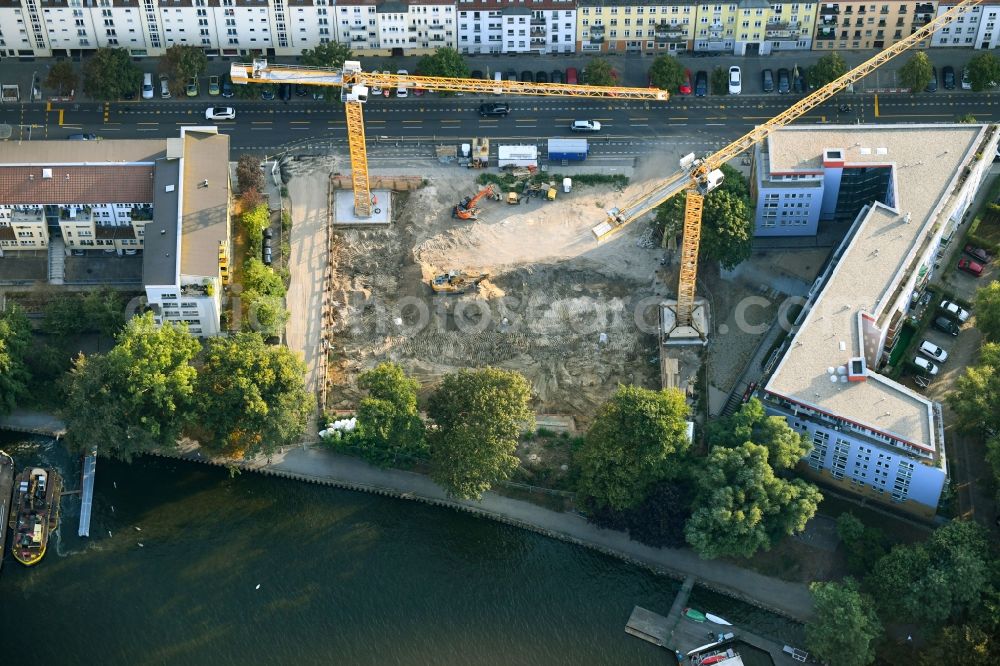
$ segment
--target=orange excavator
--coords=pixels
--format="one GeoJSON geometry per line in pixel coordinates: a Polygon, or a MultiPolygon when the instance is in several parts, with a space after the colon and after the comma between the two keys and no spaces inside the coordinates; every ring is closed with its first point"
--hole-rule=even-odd
{"type": "Polygon", "coordinates": [[[478,219],[478,214],[480,210],[477,205],[479,201],[486,197],[496,200],[500,200],[500,195],[492,185],[489,185],[472,197],[467,197],[459,204],[454,207],[452,213],[453,218],[465,220],[471,220],[478,219]]]}

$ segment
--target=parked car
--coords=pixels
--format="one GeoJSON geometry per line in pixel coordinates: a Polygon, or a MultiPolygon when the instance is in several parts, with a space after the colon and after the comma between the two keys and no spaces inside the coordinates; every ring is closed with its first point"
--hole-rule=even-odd
{"type": "Polygon", "coordinates": [[[679,87],[679,93],[683,95],[688,95],[692,94],[693,90],[692,85],[691,73],[690,69],[684,69],[684,77],[682,82],[679,87]]]}
{"type": "Polygon", "coordinates": [[[171,93],[169,89],[169,78],[164,74],[159,75],[160,95],[161,99],[171,99],[171,93]]]}
{"type": "Polygon", "coordinates": [[[208,94],[211,96],[216,96],[220,94],[221,90],[220,84],[220,80],[219,76],[210,76],[209,79],[208,94]]]}
{"type": "Polygon", "coordinates": [[[936,92],[938,87],[938,77],[937,70],[936,66],[932,66],[932,76],[925,89],[926,92],[936,92]]]}
{"type": "Polygon", "coordinates": [[[779,68],[777,72],[777,90],[779,94],[787,94],[791,91],[789,70],[785,68],[779,68]]]}
{"type": "Polygon", "coordinates": [[[141,91],[142,97],[144,99],[152,99],[154,96],[154,90],[151,73],[144,73],[141,91]]]}
{"type": "Polygon", "coordinates": [[[947,315],[958,320],[959,323],[964,323],[969,319],[970,315],[969,311],[965,310],[957,304],[951,301],[943,300],[939,305],[939,309],[947,315]]]}
{"type": "Polygon", "coordinates": [[[286,102],[290,100],[292,95],[292,87],[290,83],[281,83],[278,87],[278,93],[279,99],[286,102]]]}
{"type": "Polygon", "coordinates": [[[700,97],[706,96],[708,91],[708,77],[707,72],[703,70],[699,70],[696,74],[694,92],[695,96],[700,97]]]}
{"type": "Polygon", "coordinates": [[[578,82],[578,73],[576,68],[571,67],[566,69],[566,77],[565,84],[571,84],[576,85],[578,82]]]}
{"type": "MultiPolygon", "coordinates": [[[[389,97],[391,93],[391,88],[387,86],[387,87],[383,89],[382,93],[384,97],[389,97]]],[[[392,73],[388,70],[384,70],[383,69],[382,74],[386,75],[390,75],[392,73]]],[[[397,88],[397,92],[398,94],[398,90],[397,88]]]]}
{"type": "Polygon", "coordinates": [[[209,107],[205,113],[206,120],[235,120],[235,109],[231,107],[209,107]]]}
{"type": "Polygon", "coordinates": [[[928,340],[923,340],[919,348],[919,352],[925,355],[939,363],[944,363],[948,357],[948,353],[942,348],[928,340]]]}
{"type": "Polygon", "coordinates": [[[551,72],[551,76],[550,78],[552,83],[560,84],[564,83],[564,76],[562,70],[556,69],[551,72]]]}
{"type": "Polygon", "coordinates": [[[972,86],[968,68],[963,68],[961,81],[960,85],[961,89],[966,90],[971,90],[972,86]]]}
{"type": "Polygon", "coordinates": [[[732,66],[729,68],[728,91],[730,95],[740,95],[742,90],[742,76],[740,66],[732,66]]]}
{"type": "Polygon", "coordinates": [[[261,91],[260,96],[262,100],[273,100],[275,97],[275,92],[273,84],[266,84],[261,87],[261,91]]]}
{"type": "Polygon", "coordinates": [[[577,120],[572,123],[571,130],[575,132],[599,132],[601,129],[601,123],[595,120],[577,120]]]}
{"type": "Polygon", "coordinates": [[[517,74],[515,70],[508,70],[504,76],[504,80],[517,82],[518,80],[517,74]]]}
{"type": "Polygon", "coordinates": [[[221,88],[221,94],[223,98],[232,98],[234,95],[234,89],[233,84],[228,74],[223,77],[221,88]]]}
{"type": "Polygon", "coordinates": [[[792,90],[793,94],[806,93],[809,91],[807,68],[803,67],[802,68],[794,67],[792,74],[792,90]]]}
{"type": "Polygon", "coordinates": [[[90,133],[75,133],[67,136],[67,140],[80,141],[94,141],[98,138],[96,134],[90,133]]]}
{"type": "Polygon", "coordinates": [[[952,66],[945,66],[942,70],[942,84],[944,89],[948,90],[952,90],[956,88],[955,71],[952,66]]]}
{"type": "Polygon", "coordinates": [[[990,261],[990,255],[987,253],[985,249],[974,246],[968,243],[964,248],[964,252],[972,257],[977,261],[984,264],[990,261]]]}
{"type": "MultiPolygon", "coordinates": [[[[321,101],[325,99],[325,93],[322,88],[312,93],[311,98],[314,100],[321,101]]],[[[388,92],[388,90],[385,91],[388,92]]]]}
{"type": "Polygon", "coordinates": [[[771,69],[764,69],[762,72],[762,89],[764,93],[770,93],[774,91],[774,82],[773,73],[771,69]]]}
{"type": "Polygon", "coordinates": [[[966,272],[976,277],[981,277],[985,267],[979,263],[966,258],[959,259],[959,261],[957,266],[959,270],[966,272]]]}
{"type": "MultiPolygon", "coordinates": [[[[408,90],[406,86],[398,86],[396,90],[396,96],[400,98],[406,98],[408,95],[408,90]]],[[[408,70],[404,69],[397,70],[397,75],[405,76],[409,76],[408,70]]]]}
{"type": "Polygon", "coordinates": [[[913,358],[913,363],[927,374],[931,376],[934,376],[938,374],[939,370],[938,366],[930,360],[918,355],[913,358]]]}
{"type": "Polygon", "coordinates": [[[309,92],[307,86],[303,84],[296,84],[294,91],[296,96],[300,97],[304,97],[308,96],[309,92]]]}
{"type": "Polygon", "coordinates": [[[272,249],[269,245],[262,248],[262,261],[266,266],[270,266],[272,263],[272,249]]]}
{"type": "Polygon", "coordinates": [[[548,72],[539,70],[535,74],[534,79],[536,83],[548,83],[549,81],[548,72]]]}
{"type": "Polygon", "coordinates": [[[939,317],[934,318],[933,324],[934,328],[945,333],[955,336],[959,334],[960,330],[959,326],[953,321],[945,317],[939,317]]]}
{"type": "Polygon", "coordinates": [[[185,92],[186,96],[191,97],[195,97],[199,95],[199,83],[197,77],[190,77],[185,87],[185,92]]]}
{"type": "Polygon", "coordinates": [[[532,72],[527,70],[523,70],[521,74],[520,80],[523,82],[529,82],[534,83],[534,76],[532,72]]]}
{"type": "Polygon", "coordinates": [[[510,111],[510,106],[505,103],[485,103],[480,105],[479,110],[480,117],[501,116],[506,117],[510,111]]]}

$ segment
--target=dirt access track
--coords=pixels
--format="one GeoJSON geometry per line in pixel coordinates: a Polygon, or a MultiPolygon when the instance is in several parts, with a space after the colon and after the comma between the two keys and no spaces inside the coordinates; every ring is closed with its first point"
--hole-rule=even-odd
{"type": "Polygon", "coordinates": [[[569,414],[585,425],[620,382],[659,388],[654,306],[665,289],[657,275],[664,252],[651,246],[645,224],[636,224],[599,246],[590,231],[608,209],[635,191],[631,187],[622,193],[609,186],[578,188],[550,203],[535,197],[522,206],[483,199],[479,221],[456,220],[450,215],[454,204],[482,189],[474,182],[478,172],[452,167],[431,167],[421,170],[427,185],[413,192],[394,195],[394,219],[388,228],[334,229],[331,244],[331,301],[334,311],[328,370],[328,408],[353,408],[360,396],[356,382],[358,374],[387,359],[398,363],[428,390],[444,375],[468,367],[491,366],[520,371],[531,381],[538,412],[569,414]],[[466,294],[438,296],[427,283],[434,276],[453,269],[489,273],[490,278],[466,294]]]}

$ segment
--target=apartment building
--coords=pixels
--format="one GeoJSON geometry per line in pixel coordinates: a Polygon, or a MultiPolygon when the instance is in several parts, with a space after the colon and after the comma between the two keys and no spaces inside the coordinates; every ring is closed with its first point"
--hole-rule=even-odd
{"type": "Polygon", "coordinates": [[[152,216],[153,192],[152,186],[155,156],[163,150],[163,140],[129,140],[91,143],[59,141],[22,143],[0,142],[0,257],[14,252],[48,249],[53,237],[58,237],[66,253],[101,250],[107,253],[135,254],[143,248],[144,228],[152,216]]]}
{"type": "Polygon", "coordinates": [[[457,48],[456,6],[454,0],[391,0],[387,2],[377,2],[373,0],[342,0],[333,7],[336,23],[336,40],[350,45],[355,54],[362,56],[395,56],[428,54],[440,47],[457,48]]]}
{"type": "Polygon", "coordinates": [[[686,52],[692,47],[696,22],[697,5],[694,1],[594,0],[577,0],[577,51],[586,54],[640,52],[653,54],[686,52]]]}
{"type": "Polygon", "coordinates": [[[145,248],[143,258],[143,279],[147,301],[157,324],[167,321],[186,323],[193,334],[203,337],[218,335],[221,331],[220,317],[222,286],[230,281],[229,258],[233,255],[230,219],[229,136],[217,133],[216,127],[183,127],[180,138],[167,140],[166,154],[156,160],[153,185],[154,207],[153,220],[147,223],[145,248]]]}
{"type": "Polygon", "coordinates": [[[577,9],[574,0],[531,0],[514,4],[506,0],[456,0],[458,28],[458,50],[464,54],[531,53],[535,54],[572,53],[576,50],[577,9]]]}
{"type": "MultiPolygon", "coordinates": [[[[824,3],[820,5],[814,45],[815,50],[864,49],[883,49],[908,36],[931,21],[937,14],[938,2],[893,1],[824,3]]],[[[915,45],[914,49],[926,49],[932,40],[927,39],[915,45]]]]}
{"type": "MultiPolygon", "coordinates": [[[[1000,38],[1000,4],[994,2],[974,6],[964,9],[953,22],[936,31],[931,38],[931,47],[954,47],[984,49],[996,49],[1000,38]]],[[[936,10],[938,17],[954,7],[954,3],[950,4],[941,3],[936,10]]]]}
{"type": "Polygon", "coordinates": [[[768,175],[757,183],[760,199],[778,191],[777,212],[794,211],[772,225],[758,208],[757,230],[782,228],[780,220],[832,216],[843,202],[845,187],[855,208],[854,221],[823,275],[817,280],[778,365],[760,392],[768,412],[783,417],[814,445],[799,467],[824,481],[927,517],[934,514],[948,475],[941,405],[881,374],[899,338],[904,322],[913,314],[925,286],[936,271],[940,253],[955,232],[987,174],[1000,136],[997,130],[983,125],[913,125],[905,126],[839,126],[783,128],[770,136],[758,153],[758,168],[768,175]],[[878,176],[866,190],[878,196],[865,197],[852,184],[851,172],[878,176]]]}

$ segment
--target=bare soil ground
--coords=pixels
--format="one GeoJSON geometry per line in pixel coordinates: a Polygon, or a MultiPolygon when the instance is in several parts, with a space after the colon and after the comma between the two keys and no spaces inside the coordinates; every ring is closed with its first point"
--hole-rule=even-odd
{"type": "Polygon", "coordinates": [[[388,229],[336,229],[331,254],[334,327],[328,376],[330,408],[348,408],[357,401],[356,375],[386,359],[398,362],[427,389],[444,375],[465,367],[493,366],[520,371],[532,382],[538,412],[572,414],[582,426],[620,382],[659,387],[655,332],[636,325],[636,313],[656,302],[643,300],[664,290],[655,277],[663,255],[660,249],[643,247],[643,224],[637,224],[599,246],[589,230],[603,218],[603,210],[627,195],[606,187],[579,188],[551,203],[533,199],[523,206],[483,200],[480,221],[453,220],[450,209],[461,199],[478,191],[474,173],[454,167],[429,167],[426,188],[394,198],[395,219],[388,229]],[[476,291],[460,295],[434,295],[427,283],[434,276],[452,269],[490,273],[476,291]]]}

